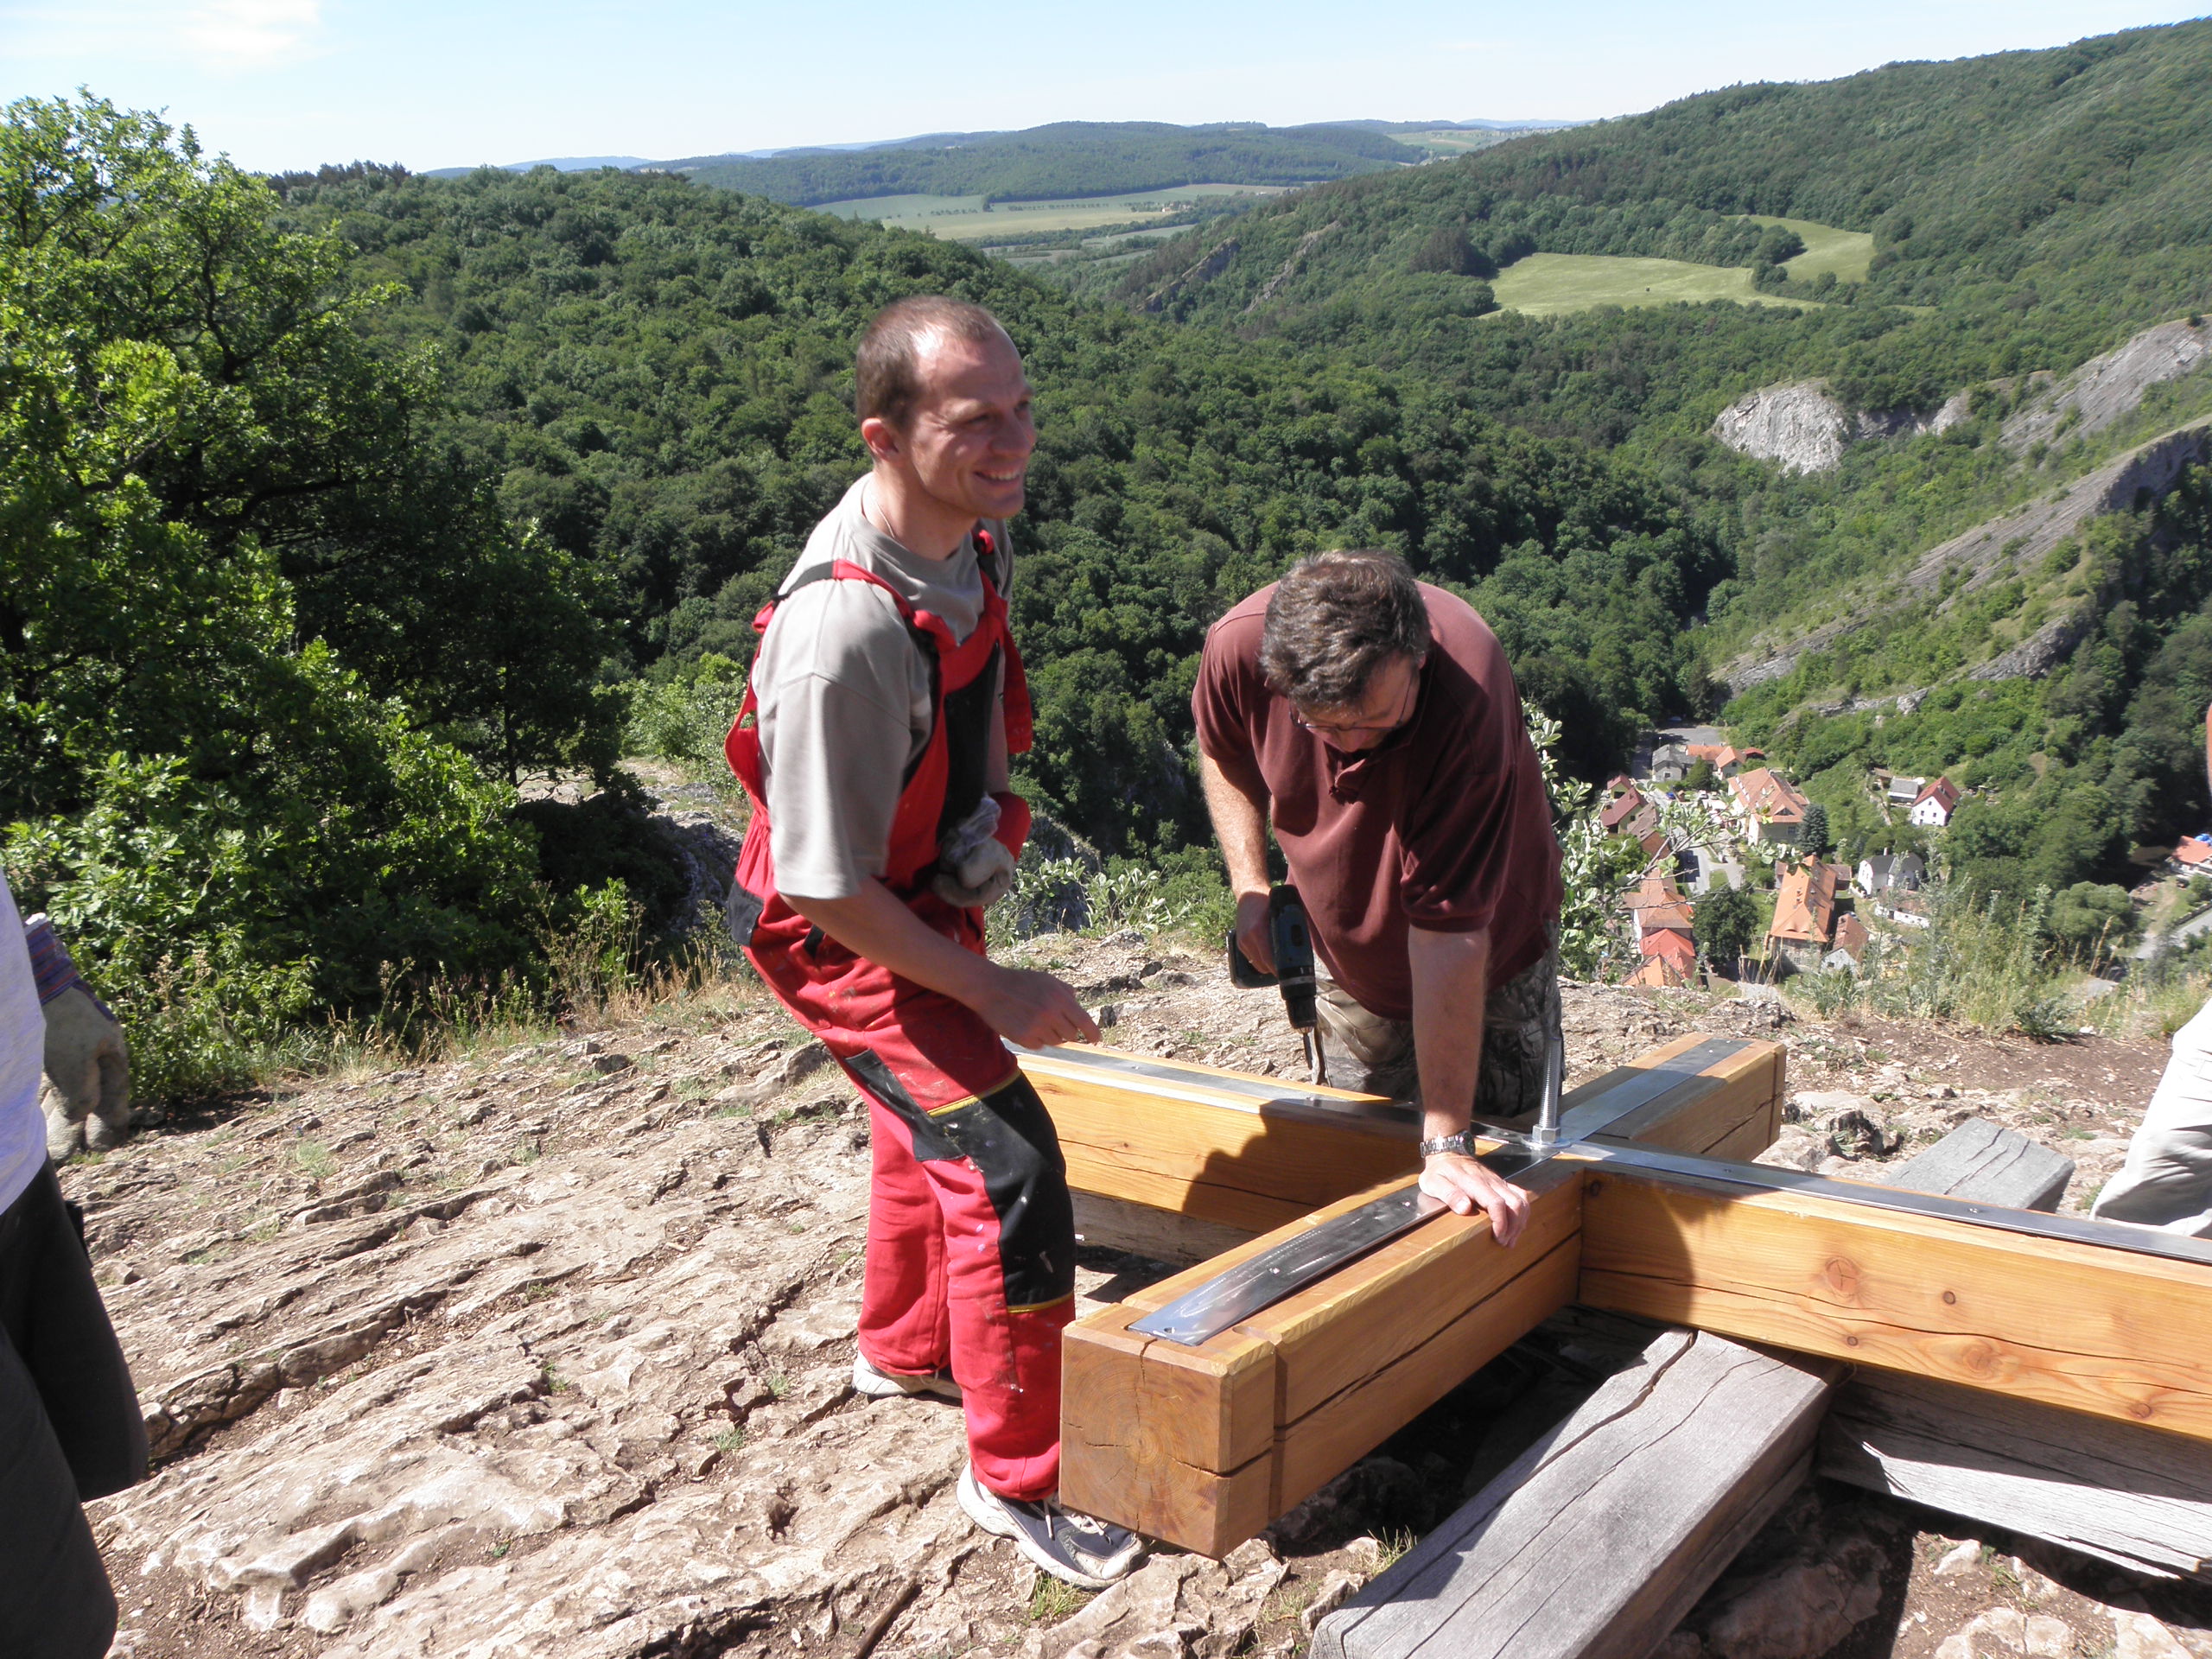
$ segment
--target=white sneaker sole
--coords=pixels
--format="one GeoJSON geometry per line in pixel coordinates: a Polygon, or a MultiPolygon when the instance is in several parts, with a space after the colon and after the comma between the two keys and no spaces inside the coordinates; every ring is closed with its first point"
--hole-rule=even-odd
{"type": "Polygon", "coordinates": [[[1117,1580],[1087,1573],[1046,1552],[979,1487],[971,1465],[964,1471],[957,1488],[959,1506],[981,1529],[1012,1540],[1020,1553],[1039,1570],[1060,1580],[1086,1590],[1103,1591],[1117,1580]]]}
{"type": "Polygon", "coordinates": [[[910,1377],[863,1368],[862,1363],[856,1359],[852,1375],[852,1386],[855,1392],[870,1398],[931,1398],[960,1403],[963,1399],[957,1382],[935,1376],[910,1377]]]}

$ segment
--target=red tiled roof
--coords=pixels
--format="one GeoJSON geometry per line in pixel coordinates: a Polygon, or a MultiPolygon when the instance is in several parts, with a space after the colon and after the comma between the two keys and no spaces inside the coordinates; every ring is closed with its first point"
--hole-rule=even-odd
{"type": "Polygon", "coordinates": [[[1801,867],[1786,874],[1777,885],[1775,916],[1769,930],[1769,938],[1802,943],[1827,945],[1833,928],[1835,884],[1830,868],[1824,865],[1808,869],[1801,867]]]}
{"type": "Polygon", "coordinates": [[[1739,772],[1731,782],[1731,791],[1747,812],[1766,821],[1794,824],[1801,823],[1809,802],[1791,785],[1768,767],[1739,772]]]}
{"type": "Polygon", "coordinates": [[[1670,962],[1686,973],[1694,967],[1697,954],[1694,942],[1685,933],[1669,929],[1648,933],[1640,943],[1640,953],[1646,957],[1656,957],[1670,962]]]}
{"type": "Polygon", "coordinates": [[[1870,942],[1870,936],[1865,925],[1854,913],[1846,913],[1836,919],[1833,942],[1835,948],[1846,950],[1855,958],[1862,956],[1870,942]]]}
{"type": "Polygon", "coordinates": [[[2192,837],[2184,839],[2175,848],[2172,856],[2183,865],[2195,866],[2212,861],[2212,846],[2209,846],[2203,842],[2192,837]]]}
{"type": "Polygon", "coordinates": [[[1939,777],[1923,789],[1913,803],[1916,807],[1932,798],[1947,815],[1955,810],[1961,798],[1961,791],[1945,777],[1939,777]]]}

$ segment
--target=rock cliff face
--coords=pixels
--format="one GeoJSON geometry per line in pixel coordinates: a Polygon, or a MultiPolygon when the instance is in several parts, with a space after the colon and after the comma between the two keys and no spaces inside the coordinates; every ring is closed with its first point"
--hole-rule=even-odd
{"type": "MultiPolygon", "coordinates": [[[[1903,578],[1904,599],[1881,609],[1851,614],[1789,636],[1764,638],[1721,667],[1720,676],[1736,693],[1789,675],[1806,656],[1820,652],[1871,620],[1928,598],[1954,568],[1963,570],[1947,606],[2013,571],[2032,569],[2096,517],[2134,509],[2170,492],[2185,467],[2212,460],[2212,422],[2199,422],[2153,438],[2074,483],[1949,539],[1924,553],[1903,578]]],[[[2034,677],[2048,672],[2080,637],[2069,618],[2047,626],[2034,637],[1970,672],[1977,678],[2034,677]]]]}
{"type": "Polygon", "coordinates": [[[2088,435],[2111,425],[2136,410],[2151,387],[2184,377],[2212,363],[2212,322],[2183,319],[2164,323],[2139,334],[2115,350],[2089,360],[2065,378],[2049,382],[2003,423],[1999,441],[2017,453],[2063,436],[2088,435]]]}
{"type": "Polygon", "coordinates": [[[1774,461],[1789,472],[1815,473],[1831,470],[1840,464],[1851,422],[1843,409],[1828,395],[1823,382],[1809,381],[1769,387],[1745,396],[1721,412],[1710,431],[1725,446],[1758,459],[1774,461]]]}
{"type": "Polygon", "coordinates": [[[1943,432],[1964,419],[1967,411],[1967,394],[1956,394],[1931,416],[1908,410],[1847,411],[1829,393],[1824,382],[1815,380],[1772,386],[1746,395],[1721,412],[1711,429],[1712,436],[1730,448],[1799,473],[1822,473],[1839,467],[1847,444],[1859,441],[1895,439],[1943,432]]]}

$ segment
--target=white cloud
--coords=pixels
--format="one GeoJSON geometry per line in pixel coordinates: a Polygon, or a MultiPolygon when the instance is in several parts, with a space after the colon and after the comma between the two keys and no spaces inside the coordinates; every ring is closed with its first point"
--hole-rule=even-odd
{"type": "Polygon", "coordinates": [[[279,67],[315,54],[321,29],[321,0],[214,0],[182,13],[175,25],[180,43],[207,67],[219,70],[255,70],[279,67]]]}
{"type": "Polygon", "coordinates": [[[203,71],[232,73],[280,67],[320,54],[323,48],[323,0],[208,0],[182,7],[140,0],[81,0],[68,5],[0,3],[0,28],[9,35],[11,57],[78,66],[101,61],[159,62],[182,59],[203,71]]]}

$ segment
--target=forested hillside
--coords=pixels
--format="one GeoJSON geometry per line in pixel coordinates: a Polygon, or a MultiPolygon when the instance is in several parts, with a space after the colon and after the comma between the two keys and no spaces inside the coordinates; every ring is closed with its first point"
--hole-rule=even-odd
{"type": "MultiPolygon", "coordinates": [[[[2193,722],[2212,689],[2212,496],[2193,465],[2012,569],[1912,576],[1923,552],[2212,410],[2212,371],[2133,391],[2125,407],[2015,432],[2063,372],[2154,322],[2196,340],[2189,314],[2212,308],[2211,22],[1958,65],[1898,66],[1826,86],[1735,88],[1643,117],[1299,191],[1137,264],[1118,302],[1090,302],[960,245],[832,219],[677,175],[484,171],[448,181],[362,165],[254,181],[150,119],[83,100],[11,105],[0,162],[0,491],[10,527],[0,615],[0,794],[10,873],[132,991],[151,1076],[167,1052],[468,996],[541,998],[669,915],[667,862],[638,846],[614,763],[623,717],[671,684],[732,685],[751,656],[751,618],[863,460],[849,409],[851,345],[868,315],[899,295],[947,290],[997,310],[1028,358],[1041,428],[1014,607],[1040,715],[1024,783],[1039,804],[1108,853],[1171,859],[1205,838],[1190,767],[1187,695],[1205,626],[1304,551],[1379,543],[1470,596],[1499,629],[1525,690],[1565,723],[1570,768],[1601,777],[1647,722],[1719,707],[1712,665],[1754,641],[1807,640],[1726,717],[1808,778],[1847,854],[1885,835],[1862,806],[1867,766],[1942,771],[1976,788],[1949,841],[1955,874],[1990,889],[2127,880],[2133,847],[2210,823],[2193,722]],[[1500,315],[1490,280],[1536,251],[1751,266],[1779,308],[1726,303],[1500,315]],[[1789,473],[1715,442],[1713,416],[1745,391],[1799,378],[1872,421],[1826,471],[1789,473]],[[1790,278],[1797,232],[1745,214],[1872,229],[1878,249],[1866,277],[1790,278]],[[2071,630],[2028,677],[1967,678],[2048,620],[2071,630]],[[608,785],[588,808],[518,799],[517,784],[559,773],[608,785]],[[1943,431],[1915,436],[1918,415],[1948,399],[1943,431]]],[[[1135,182],[1052,174],[1060,164],[1152,167],[1196,139],[1162,130],[1006,153],[1046,193],[1135,182]]],[[[1390,145],[1376,131],[1229,130],[1204,142],[1255,145],[1390,145]]],[[[936,167],[975,162],[981,146],[908,155],[936,167]]]]}
{"type": "Polygon", "coordinates": [[[1017,601],[1045,710],[1037,781],[1079,829],[1114,848],[1175,842],[1200,826],[1182,760],[1191,663],[1205,623],[1301,551],[1348,542],[1397,545],[1436,579],[1487,588],[1533,686],[1580,725],[1588,768],[1620,752],[1639,717],[1703,694],[1681,626],[1727,564],[1662,487],[1584,454],[1485,422],[1460,398],[1342,364],[1086,307],[977,254],[658,178],[485,173],[456,183],[372,179],[291,194],[282,220],[302,227],[334,220],[359,253],[356,280],[399,279],[417,300],[382,313],[379,327],[410,342],[435,342],[448,366],[446,433],[494,475],[505,509],[618,582],[622,622],[608,672],[664,671],[704,652],[750,653],[750,620],[823,512],[863,463],[848,406],[850,341],[872,311],[899,294],[940,288],[988,303],[1009,322],[1039,389],[1040,448],[1020,535],[1032,553],[1017,601]]]}
{"type": "Polygon", "coordinates": [[[1320,186],[1170,242],[1126,273],[1119,292],[1130,307],[1363,359],[1443,387],[1513,425],[1637,457],[1675,482],[1738,568],[1713,591],[1700,637],[1713,658],[1820,628],[1824,645],[1727,711],[1736,728],[1810,775],[1847,852],[1861,850],[1878,830],[1863,789],[1869,766],[1942,771],[1983,789],[1951,840],[1957,874],[2001,889],[2133,880],[2129,850],[2211,823],[2194,724],[2211,687],[2196,666],[2208,543],[2201,472],[2186,472],[2171,499],[2109,519],[2017,580],[1916,596],[1898,581],[1921,551],[2019,503],[2045,495],[2164,428],[2212,411],[2212,374],[2162,387],[2103,430],[2063,429],[2033,448],[2002,435],[2041,383],[2155,324],[2212,310],[2212,21],[2089,40],[2057,50],[1884,68],[1829,84],[1733,87],[1633,118],[1522,140],[1451,163],[1320,186]],[[1536,318],[1495,312],[1491,279],[1534,251],[1668,258],[1753,267],[1759,289],[1802,305],[1768,309],[1721,302],[1536,318]],[[1891,431],[1957,397],[1942,435],[1854,443],[1834,470],[1796,476],[1727,451],[1707,435],[1720,409],[1751,389],[1808,380],[1891,431]],[[1789,234],[1754,214],[1872,232],[1876,251],[1865,281],[1792,282],[1780,268],[1789,234]],[[2044,679],[1958,680],[2051,617],[2082,607],[2110,613],[2044,679]],[[1822,713],[1904,692],[1913,712],[1822,713]]]}
{"type": "Polygon", "coordinates": [[[147,118],[87,102],[13,105],[0,181],[9,382],[4,706],[6,859],[28,905],[50,906],[131,1005],[149,1076],[216,1032],[269,1036],[331,1013],[360,1017],[455,995],[537,995],[578,952],[621,952],[626,912],[652,910],[666,876],[620,838],[620,780],[609,772],[626,681],[751,653],[750,617],[863,461],[849,406],[851,343],[869,315],[900,294],[948,290],[993,306],[1027,353],[1042,427],[1015,600],[1040,718],[1027,782],[1039,803],[1107,850],[1159,855],[1201,833],[1188,762],[1188,690],[1205,624],[1301,552],[1349,543],[1399,547],[1430,577],[1473,593],[1505,636],[1528,689],[1570,722],[1585,772],[1612,765],[1642,721],[1707,694],[1686,626],[1729,562],[1663,485],[1579,448],[1502,428],[1455,394],[1338,361],[1086,305],[974,252],[662,176],[484,173],[448,182],[355,167],[277,195],[147,118]],[[516,779],[580,770],[617,785],[588,809],[516,800],[516,779]]]}
{"type": "Polygon", "coordinates": [[[2089,40],[2063,49],[1887,67],[1825,84],[1754,85],[1688,99],[1649,114],[1534,137],[1406,175],[1346,180],[1255,209],[1224,233],[1201,229],[1165,246],[1124,279],[1124,296],[1192,319],[1287,331],[1303,339],[1357,333],[1395,358],[1449,377],[1461,355],[1500,414],[1575,417],[1554,408],[1563,375],[1658,392],[1663,417],[1688,391],[1764,367],[1827,373],[1855,407],[1932,407],[1959,386],[2031,368],[2065,368],[2118,342],[2134,326],[2212,302],[2212,19],[2089,40]],[[1797,218],[1873,233],[1878,247],[1868,283],[1806,289],[1804,297],[1868,314],[1844,320],[1811,310],[1798,322],[1734,308],[1710,308],[1688,341],[1675,324],[1624,318],[1636,343],[1618,354],[1573,327],[1555,348],[1541,333],[1502,346],[1447,321],[1451,295],[1526,251],[1653,255],[1735,265],[1759,260],[1756,225],[1730,244],[1713,219],[1742,213],[1797,218]],[[1458,285],[1422,276],[1434,239],[1459,232],[1475,255],[1458,285]],[[1205,261],[1208,275],[1162,292],[1205,261]]]}
{"type": "Polygon", "coordinates": [[[1274,129],[1251,123],[1189,127],[1157,123],[1069,122],[1008,133],[939,135],[909,144],[841,154],[789,155],[764,159],[699,157],[657,164],[704,183],[801,206],[894,194],[987,195],[1014,200],[1117,194],[1198,183],[1294,184],[1408,165],[1421,155],[1382,132],[1328,124],[1274,129]]]}

